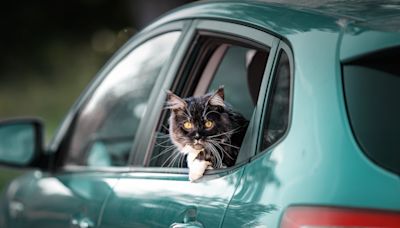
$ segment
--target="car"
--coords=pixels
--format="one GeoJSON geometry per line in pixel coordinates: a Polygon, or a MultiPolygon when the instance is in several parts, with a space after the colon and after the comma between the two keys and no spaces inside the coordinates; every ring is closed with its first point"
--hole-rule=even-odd
{"type": "Polygon", "coordinates": [[[31,171],[12,180],[3,192],[0,204],[0,226],[17,228],[28,227],[103,227],[315,227],[400,227],[400,119],[400,66],[400,4],[395,1],[368,1],[364,2],[340,1],[302,1],[292,4],[269,1],[205,1],[184,6],[161,17],[129,40],[105,65],[70,110],[49,145],[43,146],[43,124],[38,118],[19,118],[0,121],[0,164],[31,171]],[[172,150],[168,141],[168,110],[164,108],[168,90],[181,97],[200,96],[216,89],[224,85],[225,101],[250,121],[234,166],[206,170],[203,177],[195,181],[188,181],[188,169],[181,158],[171,157],[172,150]]]}

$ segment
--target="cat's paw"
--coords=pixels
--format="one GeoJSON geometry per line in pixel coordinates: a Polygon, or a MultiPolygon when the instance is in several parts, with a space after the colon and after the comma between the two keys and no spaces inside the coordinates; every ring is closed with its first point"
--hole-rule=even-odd
{"type": "Polygon", "coordinates": [[[189,168],[189,179],[191,182],[195,181],[199,179],[203,176],[205,171],[209,166],[211,163],[207,161],[194,159],[190,165],[189,168]]]}
{"type": "Polygon", "coordinates": [[[193,182],[199,179],[203,176],[204,173],[202,172],[197,172],[191,171],[193,172],[189,172],[189,179],[192,183],[193,182]]]}
{"type": "Polygon", "coordinates": [[[209,170],[215,169],[212,167],[212,163],[208,161],[206,161],[206,165],[207,165],[206,169],[209,170]]]}

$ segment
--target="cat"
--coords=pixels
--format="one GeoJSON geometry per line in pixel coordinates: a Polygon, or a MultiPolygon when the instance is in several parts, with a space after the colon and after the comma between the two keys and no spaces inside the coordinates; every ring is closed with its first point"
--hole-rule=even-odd
{"type": "Polygon", "coordinates": [[[177,148],[179,152],[187,156],[186,160],[189,171],[189,179],[192,181],[199,179],[203,174],[206,169],[211,169],[229,167],[234,166],[246,130],[248,125],[248,121],[240,113],[233,111],[229,104],[224,101],[224,88],[221,86],[214,92],[201,96],[195,97],[181,98],[169,91],[167,99],[166,108],[171,110],[169,121],[169,136],[171,141],[177,148]]]}

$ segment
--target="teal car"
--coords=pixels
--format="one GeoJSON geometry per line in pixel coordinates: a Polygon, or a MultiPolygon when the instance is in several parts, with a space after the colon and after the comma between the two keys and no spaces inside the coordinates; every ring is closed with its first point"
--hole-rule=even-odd
{"type": "Polygon", "coordinates": [[[311,1],[306,4],[269,3],[265,1],[214,1],[196,3],[182,7],[158,19],[126,43],[101,70],[70,110],[49,145],[43,146],[43,129],[41,121],[34,118],[3,120],[0,124],[0,164],[31,170],[10,182],[3,192],[0,204],[0,227],[24,228],[29,227],[85,228],[94,227],[269,227],[400,227],[400,33],[400,6],[398,1],[371,1],[354,3],[346,1],[311,1]],[[224,85],[226,100],[250,122],[234,166],[206,171],[203,177],[193,183],[188,180],[188,170],[172,157],[166,132],[168,112],[164,107],[168,89],[182,97],[201,95],[224,85]]]}

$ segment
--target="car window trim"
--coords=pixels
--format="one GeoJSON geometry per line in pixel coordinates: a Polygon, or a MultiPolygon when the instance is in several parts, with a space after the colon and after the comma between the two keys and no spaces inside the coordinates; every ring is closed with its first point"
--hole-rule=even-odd
{"type": "Polygon", "coordinates": [[[281,40],[279,44],[275,60],[274,58],[274,63],[270,78],[268,84],[268,88],[262,108],[262,115],[258,135],[256,153],[251,159],[252,160],[256,159],[262,155],[271,151],[274,147],[282,142],[286,138],[290,131],[292,119],[293,111],[292,113],[293,105],[294,83],[294,65],[293,54],[291,50],[290,46],[281,40]],[[285,52],[288,56],[290,71],[290,78],[289,101],[289,108],[288,121],[288,125],[283,136],[271,145],[265,149],[261,151],[260,148],[262,144],[264,129],[263,127],[267,117],[267,113],[269,109],[269,102],[272,95],[272,84],[276,75],[276,70],[280,60],[281,52],[285,52]]]}
{"type": "Polygon", "coordinates": [[[177,44],[174,48],[173,54],[173,58],[169,59],[169,63],[165,65],[169,66],[162,70],[164,73],[164,80],[157,85],[160,85],[156,88],[152,88],[154,92],[150,95],[149,99],[152,105],[148,107],[154,107],[151,109],[147,109],[145,115],[148,119],[147,123],[145,124],[146,121],[142,121],[139,125],[137,132],[140,132],[140,139],[134,141],[128,164],[128,166],[133,167],[138,166],[142,166],[143,161],[148,153],[147,150],[148,150],[149,138],[152,138],[153,132],[157,125],[159,116],[163,109],[163,104],[165,100],[166,96],[166,92],[170,87],[176,75],[185,53],[187,49],[190,45],[190,42],[194,33],[192,25],[193,22],[187,20],[184,25],[181,36],[177,42],[177,44]]]}
{"type": "MultiPolygon", "coordinates": [[[[203,32],[207,31],[218,34],[224,34],[230,37],[236,37],[242,40],[258,44],[262,47],[270,47],[268,60],[265,69],[262,82],[260,88],[259,94],[264,94],[266,93],[269,80],[277,52],[280,40],[280,39],[273,35],[262,30],[258,30],[258,29],[239,24],[229,22],[205,20],[198,19],[194,21],[191,27],[191,38],[194,39],[199,31],[203,32]]],[[[256,154],[258,135],[262,113],[262,108],[255,108],[253,126],[251,129],[251,142],[247,144],[249,148],[243,148],[248,151],[250,155],[248,160],[240,162],[235,166],[225,169],[214,170],[210,173],[222,173],[227,172],[232,169],[235,169],[250,161],[252,157],[256,154]]],[[[147,140],[146,156],[151,152],[153,138],[156,130],[154,130],[147,140]]],[[[156,169],[161,173],[169,173],[177,168],[160,167],[156,169]]],[[[256,107],[262,107],[264,103],[264,99],[263,96],[259,96],[256,107]]],[[[157,103],[160,107],[165,101],[166,96],[164,95],[160,96],[160,103],[157,103]]],[[[182,76],[178,74],[173,82],[170,83],[171,86],[182,76]]],[[[153,167],[143,167],[144,170],[154,170],[153,167]]],[[[191,56],[191,50],[188,50],[188,53],[185,53],[185,56],[191,56]]],[[[141,164],[145,166],[146,159],[144,157],[141,164]]],[[[153,121],[158,123],[160,116],[159,114],[158,118],[153,121]]],[[[205,172],[208,176],[209,171],[205,172]]],[[[167,89],[171,89],[172,87],[167,87],[167,89]]],[[[157,125],[154,126],[155,129],[157,125]]]]}

